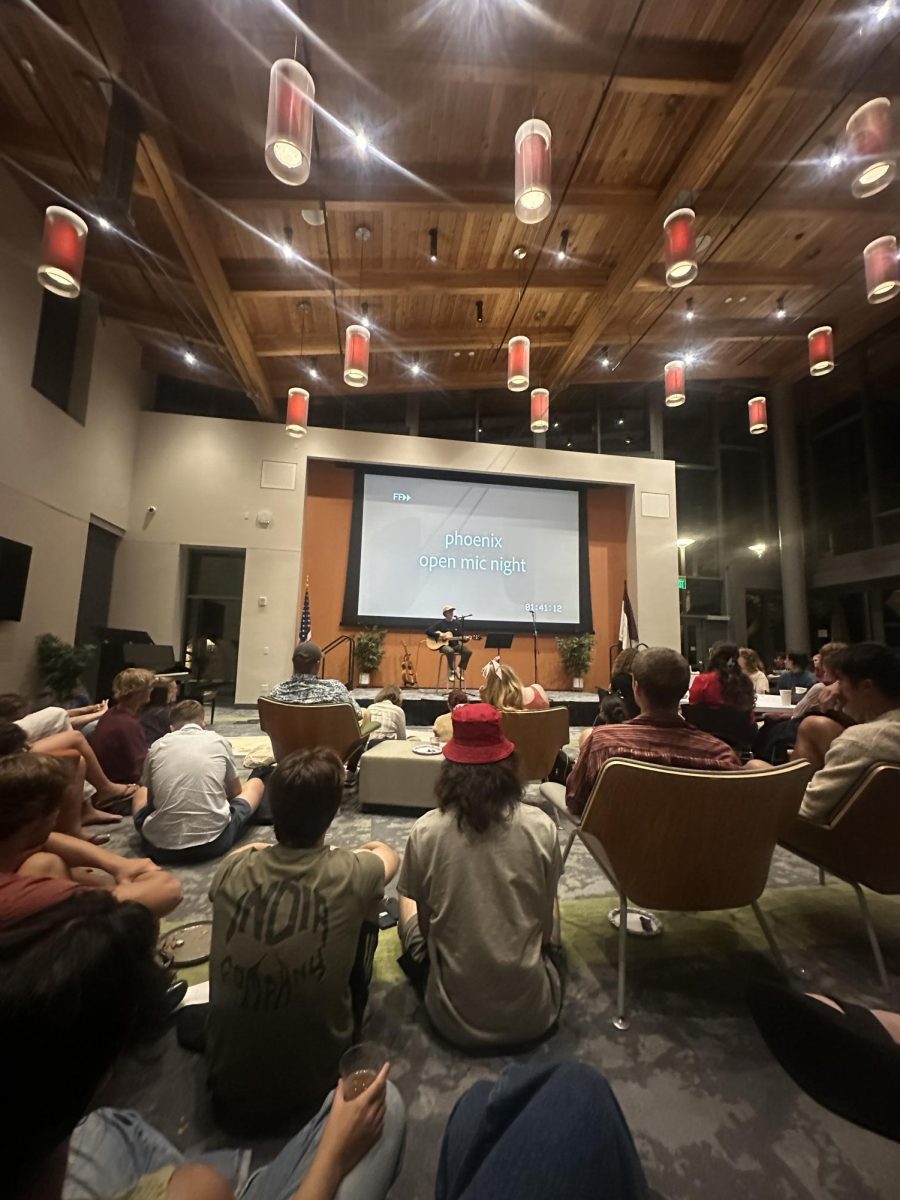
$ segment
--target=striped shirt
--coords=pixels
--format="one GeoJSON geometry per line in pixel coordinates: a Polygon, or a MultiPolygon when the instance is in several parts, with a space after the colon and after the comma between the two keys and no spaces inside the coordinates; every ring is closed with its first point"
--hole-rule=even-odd
{"type": "Polygon", "coordinates": [[[734,751],[722,741],[691,726],[679,716],[663,719],[640,715],[629,722],[596,727],[582,750],[575,767],[567,779],[566,804],[574,815],[581,817],[604,763],[611,758],[633,759],[653,764],[688,769],[713,770],[733,770],[742,768],[740,760],[734,751]]]}

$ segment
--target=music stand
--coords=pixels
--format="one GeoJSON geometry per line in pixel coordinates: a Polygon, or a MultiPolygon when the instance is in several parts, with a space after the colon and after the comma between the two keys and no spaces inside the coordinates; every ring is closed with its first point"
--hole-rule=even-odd
{"type": "Polygon", "coordinates": [[[509,633],[492,633],[485,636],[485,649],[505,650],[511,647],[514,635],[509,633]]]}

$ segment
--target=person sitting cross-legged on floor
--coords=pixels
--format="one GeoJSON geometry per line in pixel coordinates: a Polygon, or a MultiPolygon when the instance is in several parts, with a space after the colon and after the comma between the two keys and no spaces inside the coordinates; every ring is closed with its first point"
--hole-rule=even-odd
{"type": "Polygon", "coordinates": [[[722,741],[689,725],[679,714],[679,704],[688,687],[690,676],[689,664],[677,651],[664,647],[653,647],[638,652],[632,664],[634,695],[640,710],[639,716],[625,723],[595,727],[583,745],[577,763],[566,783],[565,800],[569,809],[576,817],[582,815],[604,763],[611,758],[635,759],[653,764],[704,770],[738,770],[742,765],[736,753],[722,741]]]}
{"type": "Polygon", "coordinates": [[[102,768],[111,781],[122,784],[136,784],[140,779],[148,746],[138,715],[149,701],[155,677],[152,671],[136,668],[127,668],[117,674],[113,681],[113,695],[116,703],[100,718],[91,739],[91,745],[102,768]]]}
{"type": "Polygon", "coordinates": [[[453,738],[443,747],[444,763],[434,791],[440,806],[418,820],[409,835],[399,879],[401,963],[415,985],[425,983],[425,1005],[433,1025],[449,1042],[466,1049],[520,1045],[546,1035],[557,1022],[562,1002],[562,981],[557,965],[561,957],[556,896],[562,868],[556,825],[541,809],[523,803],[514,744],[502,734],[500,712],[485,703],[472,703],[453,709],[453,738]]]}
{"type": "Polygon", "coordinates": [[[30,1068],[17,1073],[16,1101],[4,1120],[3,1197],[7,1200],[233,1200],[237,1194],[244,1200],[383,1200],[397,1172],[404,1142],[405,1110],[397,1089],[386,1079],[387,1068],[361,1096],[348,1100],[339,1084],[313,1120],[291,1138],[269,1164],[255,1171],[241,1184],[250,1151],[221,1150],[188,1159],[135,1111],[103,1107],[86,1112],[96,1091],[120,1057],[156,1043],[166,1030],[171,1010],[170,973],[161,966],[157,952],[158,925],[150,913],[135,903],[117,903],[107,893],[80,891],[38,907],[13,930],[0,926],[0,1025],[19,1059],[30,1068]],[[102,1036],[85,1036],[102,1022],[102,1036]]]}
{"type": "Polygon", "coordinates": [[[261,779],[250,779],[242,786],[228,741],[205,725],[203,704],[191,699],[176,703],[171,712],[171,731],[150,747],[140,780],[144,786],[134,804],[134,824],[141,834],[143,851],[156,863],[171,864],[209,861],[231,850],[256,812],[265,791],[261,779]]]}
{"type": "Polygon", "coordinates": [[[0,926],[11,925],[30,913],[73,893],[81,886],[106,888],[119,900],[137,900],[159,917],[170,913],[182,899],[181,886],[175,878],[146,859],[131,859],[112,854],[83,840],[53,832],[71,775],[63,764],[50,756],[23,752],[0,759],[0,926]]]}
{"type": "Polygon", "coordinates": [[[378,692],[366,712],[370,720],[377,721],[379,726],[373,733],[368,741],[370,746],[384,740],[394,740],[405,741],[408,737],[401,689],[396,685],[387,685],[378,692]]]}
{"type": "Polygon", "coordinates": [[[440,714],[435,720],[433,726],[433,734],[442,743],[448,742],[452,736],[453,729],[452,724],[452,712],[458,706],[467,704],[471,701],[469,695],[464,689],[452,689],[447,696],[447,702],[448,712],[440,714]]]}
{"type": "Polygon", "coordinates": [[[355,850],[327,846],[324,839],[341,801],[344,770],[336,753],[324,747],[287,754],[271,775],[268,787],[277,844],[253,844],[236,851],[219,866],[210,888],[213,912],[209,1007],[206,1046],[209,1080],[220,1118],[232,1128],[267,1130],[307,1107],[320,1102],[336,1081],[339,1060],[361,1028],[378,934],[377,914],[386,883],[394,877],[400,860],[392,848],[374,840],[355,850]]]}

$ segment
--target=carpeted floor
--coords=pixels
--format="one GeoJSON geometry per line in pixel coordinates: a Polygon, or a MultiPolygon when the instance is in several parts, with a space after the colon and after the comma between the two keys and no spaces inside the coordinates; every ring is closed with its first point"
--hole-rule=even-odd
{"type": "MultiPolygon", "coordinates": [[[[775,973],[750,910],[700,915],[666,914],[661,938],[629,940],[630,1031],[621,1034],[611,1026],[616,980],[616,937],[605,916],[612,905],[609,887],[584,849],[573,849],[560,890],[563,937],[571,970],[559,1029],[528,1058],[572,1058],[593,1064],[609,1077],[631,1126],[651,1185],[667,1200],[895,1200],[900,1194],[900,1148],[827,1113],[799,1092],[771,1059],[747,1014],[744,997],[748,981],[775,973]]],[[[477,1079],[494,1076],[509,1058],[467,1056],[438,1041],[396,965],[398,943],[394,929],[381,936],[365,1035],[387,1046],[394,1079],[408,1105],[409,1133],[403,1168],[391,1194],[397,1200],[424,1200],[431,1195],[442,1130],[457,1097],[477,1079]]],[[[872,960],[851,889],[833,879],[822,889],[812,867],[777,851],[762,904],[792,970],[807,972],[799,984],[865,1003],[897,1007],[879,993],[872,960]]],[[[121,1063],[99,1099],[136,1108],[183,1148],[232,1144],[213,1124],[206,1101],[202,1060],[180,1049],[170,1034],[154,1059],[121,1063]]],[[[335,844],[353,846],[375,836],[401,849],[414,816],[362,815],[350,806],[336,818],[330,837],[335,844]]],[[[900,902],[873,896],[872,909],[895,986],[900,968],[900,902]]],[[[178,922],[209,915],[206,887],[216,864],[180,870],[186,898],[172,918],[178,922]]],[[[258,734],[254,713],[238,711],[217,714],[216,727],[228,737],[258,734]]],[[[138,844],[129,823],[115,831],[111,848],[135,854],[138,844]]],[[[278,1145],[270,1141],[254,1147],[260,1159],[269,1157],[278,1145]]],[[[271,829],[252,829],[254,839],[271,840],[271,829]]]]}

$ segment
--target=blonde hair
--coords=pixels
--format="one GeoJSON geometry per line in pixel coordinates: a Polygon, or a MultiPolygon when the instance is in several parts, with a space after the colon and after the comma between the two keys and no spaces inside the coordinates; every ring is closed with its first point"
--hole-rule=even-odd
{"type": "Polygon", "coordinates": [[[492,669],[488,673],[481,690],[482,700],[501,711],[515,711],[524,709],[524,692],[522,683],[514,670],[505,664],[500,663],[499,672],[492,669]]]}
{"type": "Polygon", "coordinates": [[[156,677],[153,672],[138,668],[126,668],[115,676],[112,686],[113,697],[119,700],[152,687],[156,677]]]}

